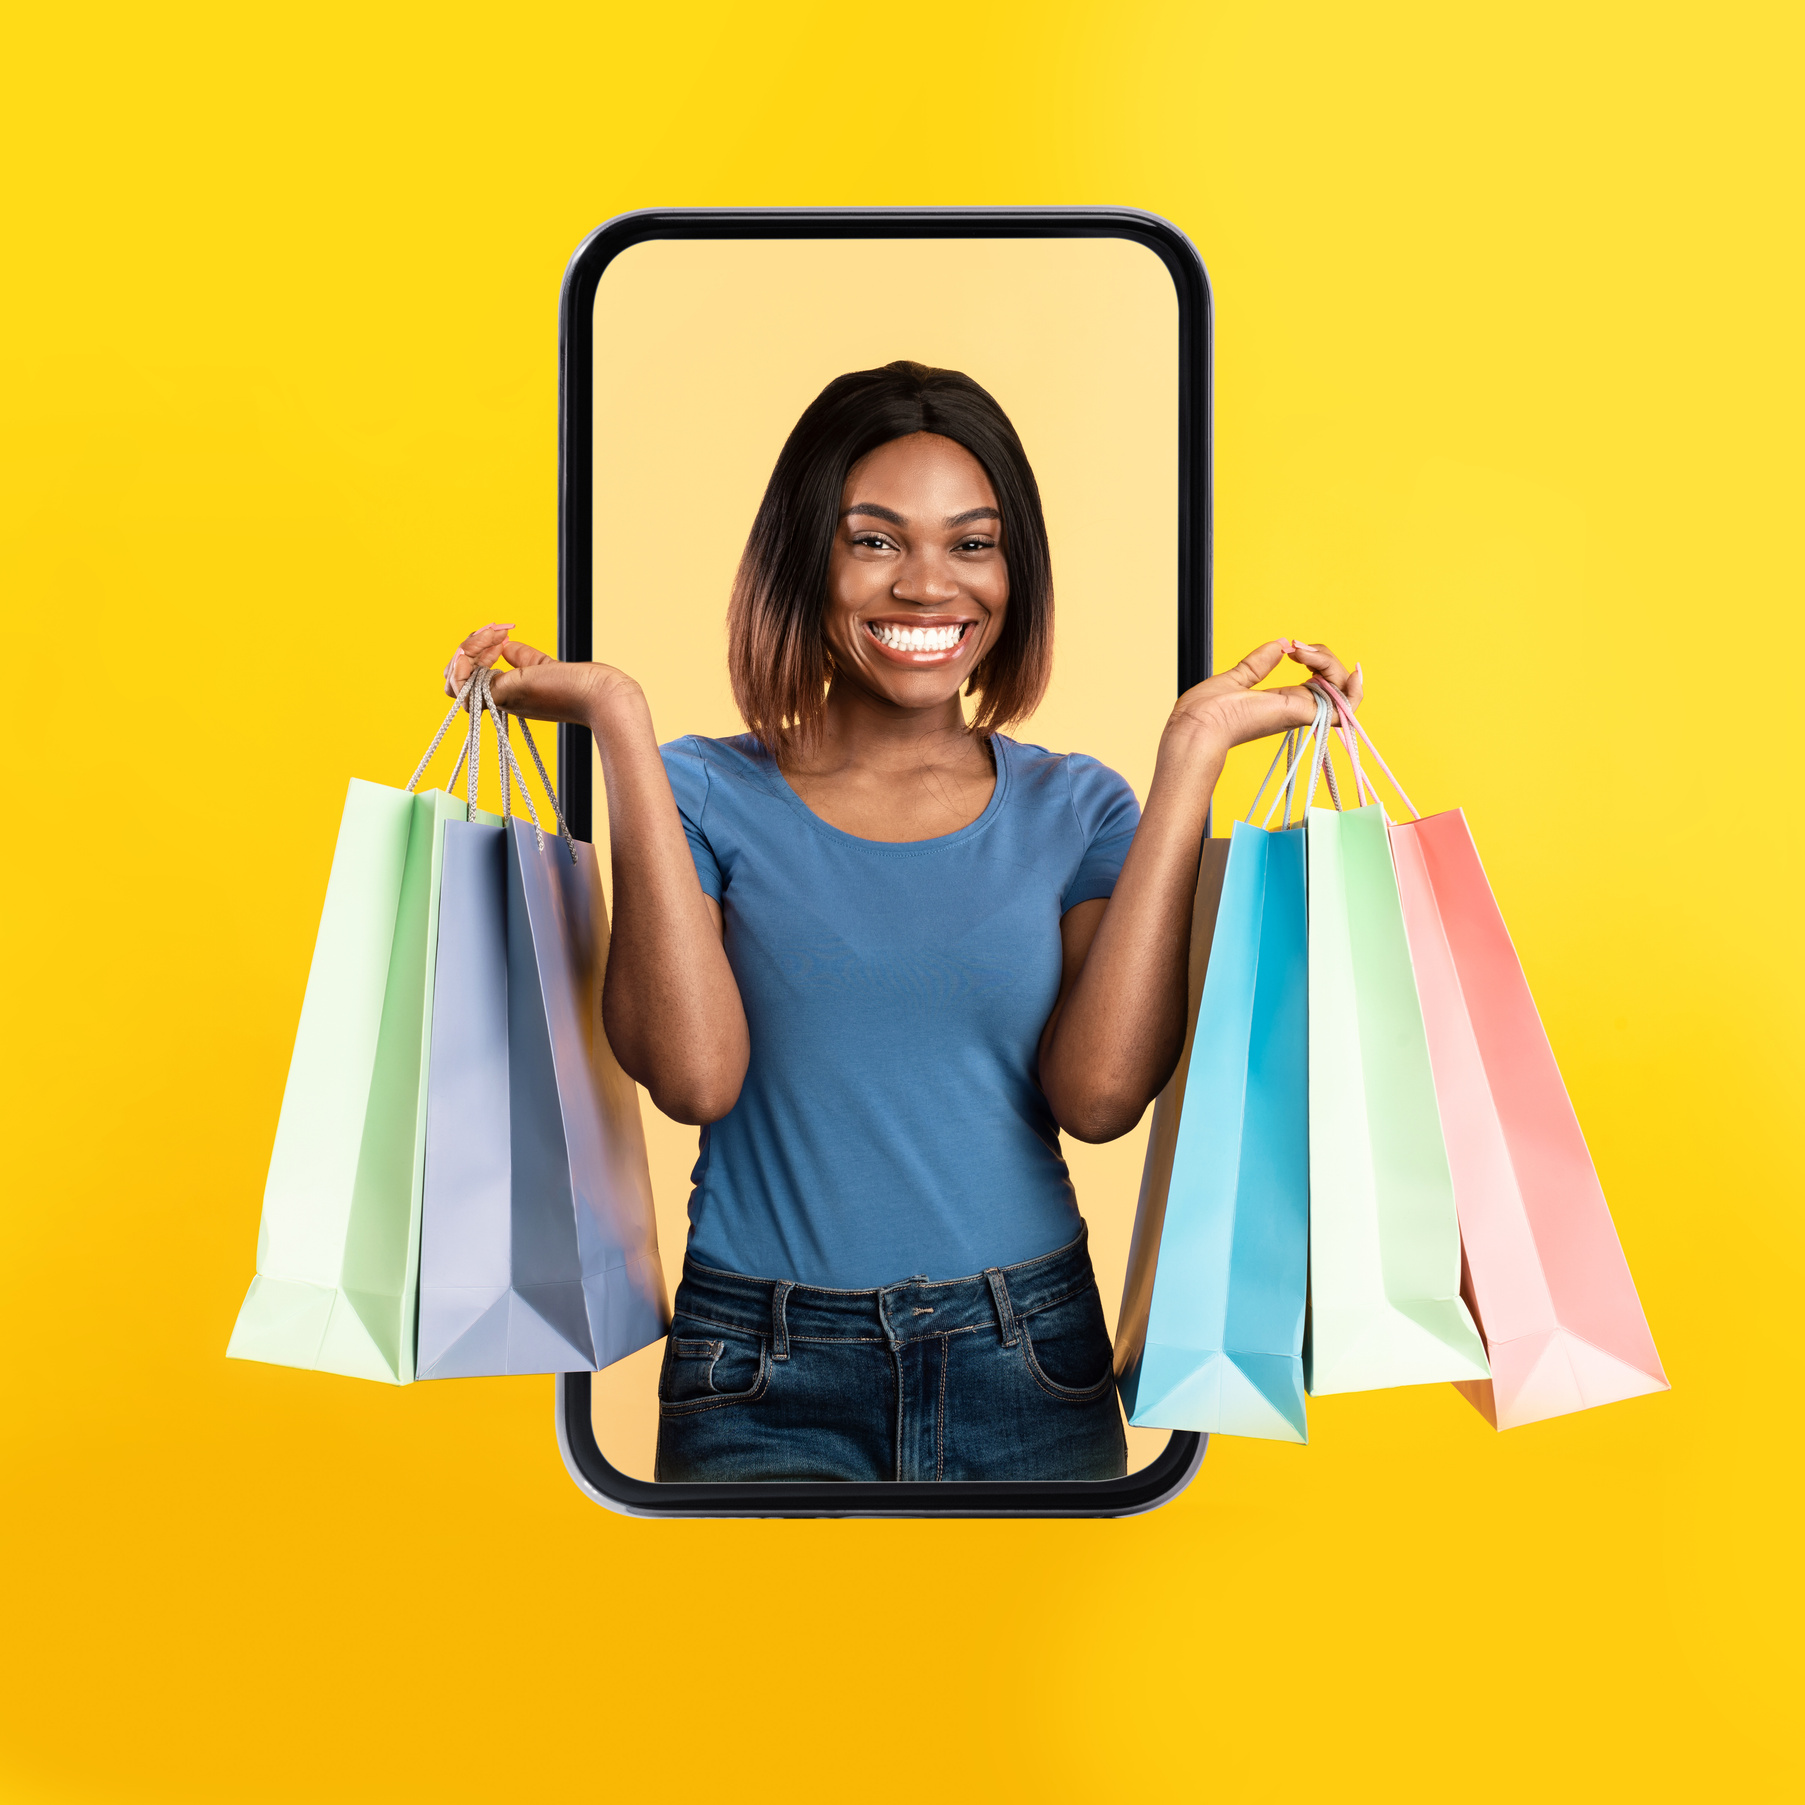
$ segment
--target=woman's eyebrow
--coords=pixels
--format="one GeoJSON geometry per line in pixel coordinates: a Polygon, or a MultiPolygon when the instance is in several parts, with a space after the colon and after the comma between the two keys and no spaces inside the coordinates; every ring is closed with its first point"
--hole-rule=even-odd
{"type": "Polygon", "coordinates": [[[868,515],[880,518],[898,526],[907,526],[907,521],[903,515],[895,511],[876,504],[855,504],[843,511],[843,518],[856,514],[868,515]]]}
{"type": "Polygon", "coordinates": [[[1000,510],[986,506],[972,509],[947,518],[943,524],[950,528],[986,518],[1001,521],[1000,510]]]}

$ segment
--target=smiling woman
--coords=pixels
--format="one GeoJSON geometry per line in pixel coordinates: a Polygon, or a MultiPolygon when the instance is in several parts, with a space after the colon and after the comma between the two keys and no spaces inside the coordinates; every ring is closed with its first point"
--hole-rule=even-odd
{"type": "Polygon", "coordinates": [[[781,733],[807,746],[824,726],[833,669],[874,669],[873,642],[903,668],[954,672],[968,692],[982,694],[972,728],[978,739],[1032,711],[1048,684],[1052,647],[1051,563],[1038,485],[1017,433],[1001,408],[981,386],[962,373],[901,362],[836,378],[803,414],[779,455],[742,561],[730,611],[730,665],[736,701],[749,725],[774,748],[781,733]],[[912,636],[929,631],[944,643],[915,645],[912,636]]]}
{"type": "Polygon", "coordinates": [[[659,1387],[658,1477],[665,1480],[1108,1479],[1124,1471],[1125,1447],[1102,1308],[1060,1136],[1105,1142],[1130,1130],[1170,1074],[1183,1038],[1190,914],[1209,802],[1227,748],[1315,718],[1303,688],[1256,688],[1287,653],[1358,701],[1359,683],[1326,648],[1277,639],[1182,695],[1164,729],[1144,817],[1126,781],[1090,756],[1053,754],[1002,732],[1039,702],[1051,670],[1053,591],[1038,485],[1015,429],[989,393],[961,373],[895,362],[834,379],[804,413],[780,452],[740,563],[729,612],[729,672],[748,734],[656,743],[644,694],[625,673],[603,664],[562,664],[490,627],[465,640],[447,680],[504,657],[493,695],[510,712],[590,726],[607,786],[615,907],[603,1016],[615,1054],[666,1114],[701,1126],[688,1249],[659,1387]]]}

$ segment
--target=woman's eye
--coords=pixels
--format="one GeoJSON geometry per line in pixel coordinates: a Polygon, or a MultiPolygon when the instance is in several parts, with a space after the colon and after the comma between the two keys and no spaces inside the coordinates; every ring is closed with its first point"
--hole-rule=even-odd
{"type": "Polygon", "coordinates": [[[992,549],[993,542],[987,539],[975,538],[960,542],[956,549],[965,552],[977,552],[992,549]]]}
{"type": "Polygon", "coordinates": [[[869,534],[855,535],[853,542],[855,545],[877,549],[888,549],[888,541],[879,535],[869,534]]]}

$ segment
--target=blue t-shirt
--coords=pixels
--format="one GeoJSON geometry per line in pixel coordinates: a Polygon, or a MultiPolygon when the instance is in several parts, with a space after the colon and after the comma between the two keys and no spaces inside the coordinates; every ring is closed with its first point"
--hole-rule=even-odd
{"type": "Polygon", "coordinates": [[[945,1280],[1041,1256],[1078,1233],[1078,1209],[1052,1114],[1036,1079],[1038,1041],[1059,992],[1062,912],[1112,892],[1140,816],[1128,783],[1097,761],[993,737],[997,783],[984,813],[953,835],[899,845],[863,840],[829,825],[805,806],[758,741],[745,735],[717,741],[690,735],[661,749],[703,889],[723,906],[725,948],[749,1020],[750,1064],[734,1110],[702,1131],[690,1205],[690,1253],[702,1264],[747,1275],[850,1290],[879,1287],[919,1274],[945,1280]]]}

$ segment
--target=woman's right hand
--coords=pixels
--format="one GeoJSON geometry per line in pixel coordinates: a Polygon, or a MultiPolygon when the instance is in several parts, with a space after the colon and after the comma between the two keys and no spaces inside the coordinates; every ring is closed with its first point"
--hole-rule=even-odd
{"type": "Polygon", "coordinates": [[[624,1071],[647,1087],[656,1106],[677,1120],[698,1125],[720,1119],[734,1106],[747,1069],[750,1046],[743,1005],[723,947],[720,907],[702,891],[641,689],[629,676],[608,665],[563,662],[510,637],[511,625],[497,622],[467,636],[444,671],[448,694],[457,695],[477,667],[512,666],[493,677],[492,696],[498,709],[530,719],[582,724],[594,731],[607,795],[607,836],[614,883],[603,1001],[603,1029],[624,1071]]]}
{"type": "Polygon", "coordinates": [[[527,719],[593,725],[598,711],[606,708],[610,700],[638,690],[632,679],[613,667],[594,663],[565,663],[510,636],[512,623],[497,623],[476,630],[461,643],[445,670],[446,694],[456,697],[476,667],[493,667],[499,658],[512,668],[494,675],[491,694],[498,708],[527,719]]]}

